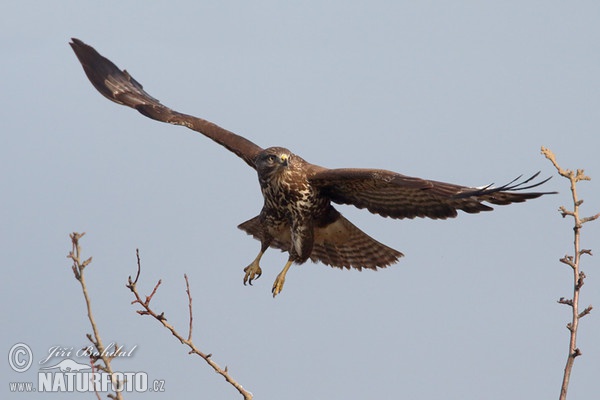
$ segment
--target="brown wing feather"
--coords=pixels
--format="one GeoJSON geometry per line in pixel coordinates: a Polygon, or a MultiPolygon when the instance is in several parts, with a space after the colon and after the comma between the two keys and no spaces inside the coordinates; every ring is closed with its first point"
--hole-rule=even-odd
{"type": "Polygon", "coordinates": [[[476,213],[493,209],[482,202],[500,205],[521,202],[554,192],[538,192],[518,193],[514,191],[527,189],[541,185],[548,180],[527,186],[522,186],[536,177],[539,173],[520,183],[512,183],[496,188],[490,186],[483,188],[471,188],[463,186],[411,177],[384,170],[362,169],[318,169],[309,179],[312,184],[320,188],[323,194],[327,196],[334,202],[341,204],[350,204],[360,208],[367,208],[370,212],[393,218],[405,218],[426,217],[436,219],[456,218],[458,209],[468,213],[476,213]]]}
{"type": "Polygon", "coordinates": [[[136,109],[145,116],[163,122],[185,126],[206,136],[228,149],[244,160],[247,164],[254,168],[254,158],[263,149],[245,138],[203,119],[177,112],[163,105],[156,99],[143,90],[143,86],[139,83],[125,70],[121,71],[115,64],[101,55],[93,48],[80,40],[73,38],[70,44],[83,67],[87,76],[95,88],[104,96],[114,102],[136,109]]]}

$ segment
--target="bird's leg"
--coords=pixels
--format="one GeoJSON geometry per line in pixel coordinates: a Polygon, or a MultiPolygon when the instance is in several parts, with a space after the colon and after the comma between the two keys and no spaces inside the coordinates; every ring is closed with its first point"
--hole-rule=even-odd
{"type": "Polygon", "coordinates": [[[293,262],[293,261],[292,257],[290,257],[284,267],[282,271],[278,274],[272,288],[273,297],[280,293],[284,285],[286,273],[287,273],[293,262]]]}
{"type": "Polygon", "coordinates": [[[258,264],[262,256],[269,247],[272,239],[270,237],[264,238],[260,241],[260,250],[258,254],[254,260],[244,269],[245,274],[244,277],[244,287],[248,283],[252,286],[252,281],[259,278],[262,274],[262,270],[258,264]]]}
{"type": "Polygon", "coordinates": [[[243,280],[244,284],[248,283],[252,286],[252,281],[259,278],[262,274],[262,271],[259,265],[260,260],[268,247],[269,243],[264,241],[261,245],[261,249],[259,253],[252,263],[245,268],[244,269],[245,275],[243,280]]]}

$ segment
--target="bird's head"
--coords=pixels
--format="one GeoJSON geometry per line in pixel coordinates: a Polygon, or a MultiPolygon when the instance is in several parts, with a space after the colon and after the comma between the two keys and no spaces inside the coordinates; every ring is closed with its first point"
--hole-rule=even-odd
{"type": "Polygon", "coordinates": [[[289,150],[279,147],[272,147],[264,150],[258,154],[255,163],[258,174],[260,178],[269,180],[274,178],[287,170],[290,165],[291,159],[293,155],[289,150]]]}

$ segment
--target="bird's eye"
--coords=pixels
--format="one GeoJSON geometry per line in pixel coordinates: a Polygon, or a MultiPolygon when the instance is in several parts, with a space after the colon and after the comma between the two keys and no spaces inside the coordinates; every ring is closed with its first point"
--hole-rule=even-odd
{"type": "Polygon", "coordinates": [[[271,164],[275,162],[276,158],[274,155],[269,155],[267,158],[267,162],[271,164]]]}

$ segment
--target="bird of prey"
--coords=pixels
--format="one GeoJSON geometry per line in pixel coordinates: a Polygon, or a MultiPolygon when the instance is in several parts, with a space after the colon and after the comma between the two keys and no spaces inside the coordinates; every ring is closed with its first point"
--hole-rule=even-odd
{"type": "Polygon", "coordinates": [[[247,139],[203,119],[172,110],[144,91],[142,86],[126,70],[122,70],[90,46],[74,37],[70,44],[93,86],[109,100],[135,109],[145,116],[160,121],[187,127],[202,134],[228,149],[256,170],[264,203],[259,215],[239,225],[241,229],[261,242],[259,254],[244,270],[243,284],[250,283],[261,276],[260,260],[266,250],[271,247],[287,252],[288,260],[272,286],[272,295],[276,296],[283,288],[286,274],[293,263],[301,264],[309,260],[340,268],[371,269],[384,268],[398,261],[404,254],[375,240],[347,220],[333,207],[332,203],[353,205],[379,215],[396,219],[423,217],[441,219],[456,217],[458,209],[470,214],[493,210],[488,204],[505,205],[539,197],[550,192],[521,192],[541,185],[548,180],[532,183],[539,173],[521,182],[516,182],[520,177],[505,185],[498,187],[487,186],[476,188],[412,177],[385,170],[348,168],[330,169],[309,163],[286,148],[272,147],[264,149],[247,139]]]}

